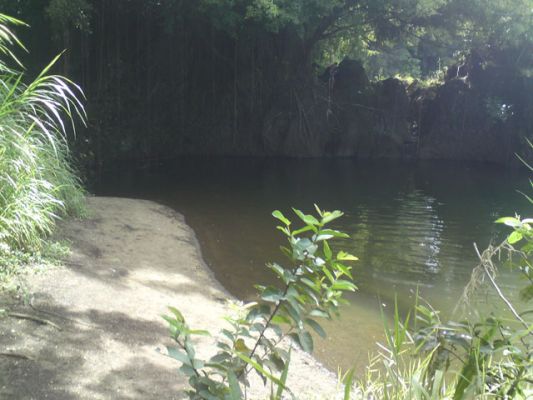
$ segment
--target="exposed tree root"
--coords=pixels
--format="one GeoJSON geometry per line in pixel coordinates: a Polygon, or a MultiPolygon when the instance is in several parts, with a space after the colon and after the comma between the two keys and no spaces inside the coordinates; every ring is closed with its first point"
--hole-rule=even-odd
{"type": "Polygon", "coordinates": [[[13,358],[22,359],[32,361],[37,361],[32,357],[20,353],[8,352],[0,352],[0,356],[8,357],[13,358]]]}
{"type": "Polygon", "coordinates": [[[50,320],[27,314],[12,312],[6,313],[9,317],[22,319],[29,320],[45,325],[48,325],[53,327],[61,331],[62,329],[60,326],[51,321],[50,320]]]}

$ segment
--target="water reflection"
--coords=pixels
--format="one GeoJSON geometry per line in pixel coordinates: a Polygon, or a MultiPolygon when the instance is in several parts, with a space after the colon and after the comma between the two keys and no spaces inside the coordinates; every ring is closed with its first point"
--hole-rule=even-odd
{"type": "MultiPolygon", "coordinates": [[[[218,278],[230,292],[241,298],[250,298],[254,294],[252,284],[272,281],[264,266],[265,261],[281,261],[277,250],[281,242],[270,214],[273,209],[280,209],[290,215],[290,205],[310,212],[315,202],[325,209],[341,209],[347,214],[336,227],[349,233],[351,238],[339,244],[360,258],[353,271],[360,291],[350,296],[351,304],[342,311],[342,320],[330,324],[330,338],[319,346],[319,357],[334,370],[339,363],[344,367],[366,364],[368,351],[381,336],[382,328],[380,305],[389,311],[396,295],[401,309],[408,309],[413,301],[413,292],[418,289],[422,295],[446,313],[453,307],[476,262],[472,244],[476,241],[482,249],[499,234],[493,220],[502,215],[511,215],[528,204],[514,190],[527,187],[527,176],[495,167],[440,163],[412,165],[386,164],[360,164],[352,160],[317,160],[215,159],[192,158],[165,165],[155,171],[125,172],[108,177],[97,189],[102,194],[131,196],[156,200],[180,210],[197,233],[205,256],[218,278]]],[[[503,276],[510,289],[515,284],[512,278],[503,276]]]]}

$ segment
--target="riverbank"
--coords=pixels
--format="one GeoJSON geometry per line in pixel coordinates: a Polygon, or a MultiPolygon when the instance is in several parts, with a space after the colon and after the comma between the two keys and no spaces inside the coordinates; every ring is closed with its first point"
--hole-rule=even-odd
{"type": "MultiPolygon", "coordinates": [[[[8,306],[11,316],[0,319],[0,398],[21,399],[183,399],[187,381],[177,370],[178,363],[157,351],[172,343],[162,316],[170,305],[180,308],[192,327],[205,328],[216,334],[225,324],[222,318],[227,311],[227,300],[232,298],[214,278],[202,258],[194,232],[187,225],[181,215],[166,207],[149,201],[115,198],[94,197],[88,199],[89,219],[64,221],[59,228],[61,237],[71,242],[72,253],[63,267],[28,277],[28,293],[25,303],[12,303],[8,306]]],[[[293,356],[288,384],[300,398],[331,398],[337,386],[337,379],[310,356],[297,350],[293,356]]],[[[197,347],[206,355],[214,349],[213,340],[205,340],[197,347]]],[[[252,388],[256,398],[262,398],[264,393],[260,385],[252,388]]],[[[6,299],[2,299],[2,308],[6,308],[6,299]]]]}

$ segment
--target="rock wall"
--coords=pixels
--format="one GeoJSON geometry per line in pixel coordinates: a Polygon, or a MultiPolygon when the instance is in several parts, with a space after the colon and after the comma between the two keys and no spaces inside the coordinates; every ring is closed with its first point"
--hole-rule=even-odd
{"type": "Polygon", "coordinates": [[[449,67],[445,83],[426,88],[415,82],[411,86],[393,77],[373,84],[369,81],[361,63],[347,59],[337,65],[332,65],[313,82],[300,90],[292,89],[289,99],[271,110],[265,119],[262,134],[265,154],[298,157],[357,157],[363,159],[391,158],[396,159],[441,159],[487,161],[507,164],[516,162],[515,152],[523,152],[527,157],[526,139],[533,135],[533,80],[508,67],[484,60],[470,58],[464,64],[449,67]]]}
{"type": "Polygon", "coordinates": [[[391,79],[375,84],[370,83],[362,65],[354,60],[345,59],[337,66],[330,67],[321,77],[321,81],[316,80],[305,88],[291,91],[291,100],[275,108],[266,116],[262,132],[266,154],[302,157],[313,157],[326,156],[333,157],[396,158],[408,156],[404,151],[404,143],[410,141],[409,124],[406,117],[409,109],[409,99],[404,85],[399,80],[391,79]]]}
{"type": "MultiPolygon", "coordinates": [[[[120,145],[109,147],[106,135],[93,135],[101,140],[93,153],[102,153],[105,148],[121,148],[127,139],[124,154],[144,157],[141,162],[192,154],[305,157],[352,157],[362,159],[436,159],[485,161],[506,164],[518,164],[515,152],[527,158],[532,151],[525,140],[533,137],[533,79],[505,62],[472,56],[464,63],[450,67],[443,83],[430,87],[415,82],[409,85],[395,78],[371,83],[362,65],[356,60],[346,59],[321,71],[293,68],[277,75],[273,71],[282,71],[286,63],[278,62],[281,66],[269,68],[270,75],[259,79],[257,74],[242,71],[229,89],[220,90],[217,101],[204,108],[191,101],[190,108],[198,108],[197,113],[187,114],[193,122],[183,119],[180,130],[158,118],[153,123],[162,125],[160,134],[143,135],[141,142],[133,140],[127,131],[108,137],[121,139],[120,145]]],[[[202,90],[192,92],[208,98],[202,90]]]]}
{"type": "Polygon", "coordinates": [[[507,66],[499,65],[489,61],[468,61],[459,68],[452,66],[443,85],[433,88],[416,91],[411,100],[411,117],[417,114],[421,116],[419,122],[419,157],[425,159],[450,159],[488,161],[508,164],[516,162],[515,153],[526,150],[525,141],[533,132],[533,79],[527,77],[507,66]]]}

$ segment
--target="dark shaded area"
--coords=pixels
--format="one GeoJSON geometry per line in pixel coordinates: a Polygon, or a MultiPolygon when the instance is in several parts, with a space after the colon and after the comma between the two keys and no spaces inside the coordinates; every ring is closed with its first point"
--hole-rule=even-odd
{"type": "MultiPolygon", "coordinates": [[[[369,3],[367,8],[353,9],[354,1],[346,0],[324,14],[308,12],[305,22],[279,22],[246,17],[245,5],[207,6],[210,2],[152,1],[77,1],[59,22],[49,16],[48,2],[24,1],[4,4],[5,11],[26,20],[32,27],[25,40],[30,48],[30,66],[43,65],[63,48],[69,48],[57,69],[81,84],[88,97],[89,127],[78,134],[74,142],[75,153],[87,171],[94,174],[111,161],[135,160],[141,166],[182,155],[280,156],[299,157],[354,157],[362,159],[448,159],[490,161],[507,164],[515,162],[514,153],[522,148],[533,127],[533,81],[524,69],[529,59],[529,41],[520,39],[515,45],[495,42],[499,36],[496,28],[481,26],[486,42],[447,70],[445,83],[427,87],[406,83],[393,78],[376,82],[369,80],[361,62],[348,58],[328,66],[315,63],[322,51],[343,37],[336,25],[357,26],[357,18],[365,19],[377,35],[373,46],[377,49],[388,41],[408,42],[410,28],[418,26],[429,34],[433,28],[453,33],[457,30],[454,24],[464,20],[479,24],[479,8],[456,9],[453,1],[431,17],[386,15],[387,3],[369,3]],[[84,14],[75,6],[79,3],[88,7],[84,14]]],[[[438,55],[444,45],[455,46],[461,37],[450,37],[448,44],[420,41],[414,53],[422,66],[438,55]]]]}
{"type": "Polygon", "coordinates": [[[453,159],[491,161],[502,163],[517,163],[516,152],[527,158],[528,149],[525,139],[531,137],[533,101],[533,79],[522,74],[512,63],[512,53],[494,54],[490,57],[483,58],[473,53],[463,65],[450,67],[445,83],[441,86],[425,89],[415,89],[411,97],[411,123],[415,125],[419,133],[419,157],[427,159],[453,159]]]}
{"type": "MultiPolygon", "coordinates": [[[[122,313],[91,311],[80,313],[61,307],[44,310],[64,317],[50,316],[26,306],[12,311],[18,311],[48,319],[53,321],[63,328],[61,332],[47,325],[40,325],[34,321],[10,319],[2,320],[0,344],[5,353],[12,353],[27,356],[31,359],[23,359],[19,357],[0,356],[0,398],[11,399],[40,399],[46,397],[61,400],[78,398],[77,389],[85,384],[78,381],[86,361],[82,356],[95,352],[105,351],[105,344],[98,341],[94,334],[109,328],[110,321],[113,321],[113,339],[127,346],[149,345],[155,347],[161,337],[166,335],[166,327],[155,325],[150,321],[142,321],[122,313]],[[78,325],[73,321],[82,321],[90,324],[92,329],[87,329],[82,325],[78,325]],[[65,374],[65,365],[69,366],[70,374],[65,374]],[[31,384],[27,384],[28,377],[31,377],[31,384]],[[70,390],[64,391],[67,386],[70,390]],[[22,351],[16,349],[23,347],[22,351]]],[[[127,366],[104,376],[100,382],[88,388],[95,397],[114,398],[132,398],[125,393],[136,393],[133,398],[166,396],[169,392],[168,383],[173,379],[167,368],[147,363],[147,360],[139,357],[131,359],[127,366]],[[146,377],[145,370],[159,371],[161,385],[154,385],[154,376],[146,377]]]]}

